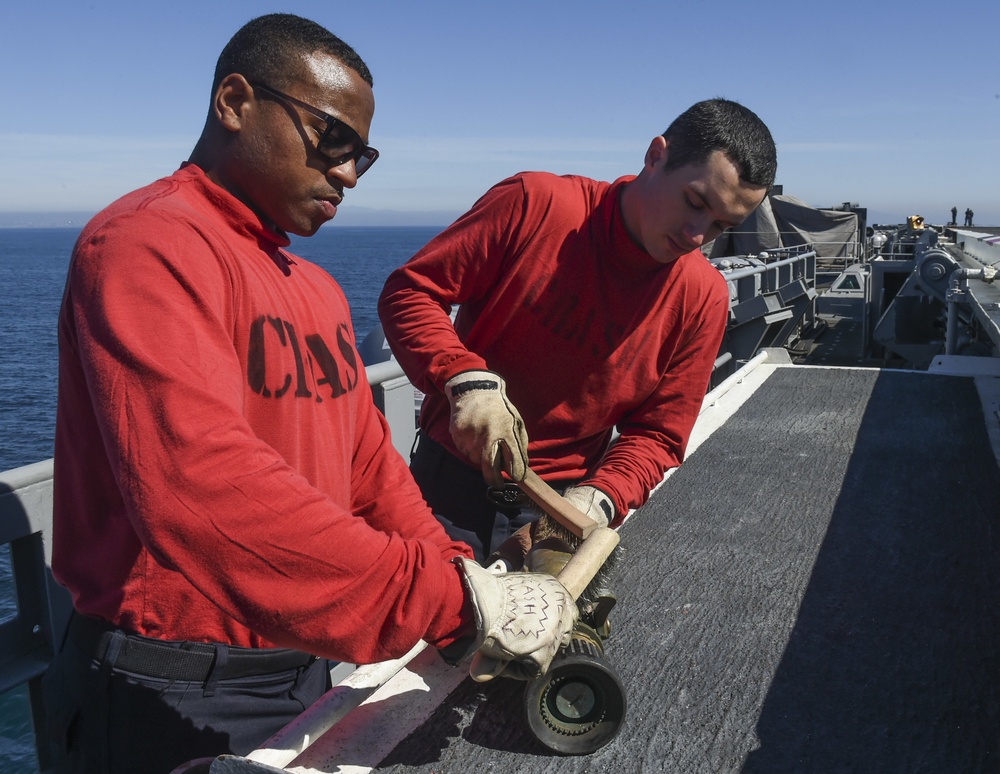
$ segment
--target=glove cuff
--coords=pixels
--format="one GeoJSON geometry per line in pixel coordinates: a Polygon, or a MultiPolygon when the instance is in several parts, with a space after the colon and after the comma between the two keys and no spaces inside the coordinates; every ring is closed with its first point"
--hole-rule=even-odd
{"type": "Polygon", "coordinates": [[[504,385],[504,379],[494,372],[482,370],[472,370],[459,373],[451,378],[444,384],[444,391],[449,400],[453,401],[468,392],[476,390],[501,391],[504,385]]]}
{"type": "Polygon", "coordinates": [[[613,500],[607,493],[596,487],[588,485],[572,486],[566,489],[563,496],[580,510],[604,526],[609,526],[614,519],[616,511],[613,500]]]}
{"type": "Polygon", "coordinates": [[[472,607],[477,634],[474,639],[472,650],[479,648],[485,639],[484,630],[484,615],[480,605],[480,601],[477,596],[475,582],[492,581],[492,575],[477,562],[461,555],[452,559],[453,563],[457,565],[466,591],[472,607]]]}
{"type": "Polygon", "coordinates": [[[605,515],[606,519],[605,526],[611,523],[615,516],[615,509],[614,504],[610,496],[602,490],[595,488],[596,495],[595,498],[595,503],[605,515]]]}

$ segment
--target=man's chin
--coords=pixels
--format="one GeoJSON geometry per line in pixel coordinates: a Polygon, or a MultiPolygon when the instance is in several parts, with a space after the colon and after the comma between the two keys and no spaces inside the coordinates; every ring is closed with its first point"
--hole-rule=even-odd
{"type": "Polygon", "coordinates": [[[312,224],[309,228],[304,228],[298,231],[294,232],[297,236],[306,237],[310,237],[316,234],[322,225],[329,221],[323,221],[323,222],[312,224]]]}
{"type": "Polygon", "coordinates": [[[661,249],[657,254],[652,256],[659,264],[668,264],[677,260],[681,254],[668,248],[661,249]]]}
{"type": "Polygon", "coordinates": [[[671,263],[679,258],[683,253],[679,245],[667,236],[656,245],[658,249],[656,253],[652,253],[653,258],[658,262],[664,264],[671,263]]]}
{"type": "Polygon", "coordinates": [[[292,227],[285,229],[287,233],[302,237],[310,237],[316,234],[320,227],[332,219],[332,217],[311,220],[300,223],[295,223],[292,227]]]}

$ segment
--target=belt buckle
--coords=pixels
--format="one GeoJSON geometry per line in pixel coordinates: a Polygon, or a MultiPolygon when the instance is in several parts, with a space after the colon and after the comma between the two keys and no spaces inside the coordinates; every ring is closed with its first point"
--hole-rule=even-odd
{"type": "Polygon", "coordinates": [[[513,507],[522,505],[526,503],[525,496],[517,484],[509,482],[500,487],[491,486],[487,488],[486,497],[496,505],[502,507],[513,507]]]}

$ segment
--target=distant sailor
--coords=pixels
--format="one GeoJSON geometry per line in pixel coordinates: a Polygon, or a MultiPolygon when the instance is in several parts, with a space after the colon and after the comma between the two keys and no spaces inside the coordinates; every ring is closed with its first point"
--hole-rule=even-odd
{"type": "Polygon", "coordinates": [[[53,572],[72,593],[75,611],[62,649],[44,680],[58,772],[168,772],[191,759],[251,752],[329,688],[328,659],[367,663],[401,656],[422,638],[458,661],[476,650],[525,676],[544,671],[576,622],[577,605],[552,575],[491,574],[472,561],[469,547],[450,538],[432,516],[372,401],[342,290],[326,272],[287,251],[289,233],[308,237],[334,216],[345,194],[379,157],[367,140],[374,109],[371,74],[353,49],[313,21],[276,13],[253,20],[236,33],[219,58],[206,125],[189,161],[179,171],[113,203],[86,226],[74,252],[59,322],[60,363],[55,458],[53,572]]]}

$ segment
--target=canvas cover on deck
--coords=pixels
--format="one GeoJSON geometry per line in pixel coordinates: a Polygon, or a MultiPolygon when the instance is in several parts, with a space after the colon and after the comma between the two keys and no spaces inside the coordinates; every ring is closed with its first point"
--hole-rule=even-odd
{"type": "Polygon", "coordinates": [[[784,195],[769,195],[738,229],[727,231],[713,242],[707,254],[710,259],[740,255],[754,255],[762,251],[808,244],[813,246],[819,257],[847,257],[857,239],[858,217],[854,212],[837,210],[817,209],[792,196],[784,195]]]}

